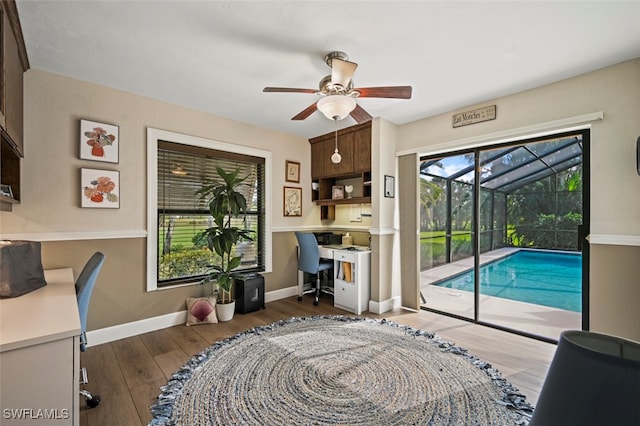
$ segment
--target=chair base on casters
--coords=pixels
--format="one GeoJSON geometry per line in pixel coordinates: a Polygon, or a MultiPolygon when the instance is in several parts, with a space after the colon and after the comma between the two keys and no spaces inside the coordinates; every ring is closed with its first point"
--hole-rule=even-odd
{"type": "Polygon", "coordinates": [[[322,293],[333,295],[334,294],[332,286],[322,286],[321,283],[320,273],[318,273],[316,277],[316,286],[312,287],[307,290],[303,290],[298,296],[298,302],[302,301],[303,295],[313,293],[315,294],[315,299],[313,303],[316,307],[319,303],[319,298],[322,293]]]}
{"type": "MultiPolygon", "coordinates": [[[[91,394],[90,392],[82,388],[79,392],[86,400],[88,408],[94,408],[98,406],[101,400],[101,396],[91,394]]],[[[86,369],[82,367],[81,372],[82,376],[82,380],[81,385],[88,383],[86,369]]]]}
{"type": "Polygon", "coordinates": [[[90,408],[94,408],[98,406],[101,400],[100,396],[98,395],[93,395],[89,392],[85,390],[79,390],[80,394],[86,399],[87,406],[90,408]]]}

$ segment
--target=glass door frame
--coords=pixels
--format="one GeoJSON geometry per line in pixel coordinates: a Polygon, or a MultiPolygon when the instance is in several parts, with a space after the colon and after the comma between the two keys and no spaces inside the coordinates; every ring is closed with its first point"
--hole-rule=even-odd
{"type": "Polygon", "coordinates": [[[515,147],[547,140],[575,135],[580,135],[582,140],[582,224],[578,230],[578,250],[582,255],[582,290],[581,295],[582,301],[581,318],[582,330],[588,331],[590,326],[589,281],[589,246],[587,238],[590,232],[590,166],[591,162],[590,153],[590,129],[579,129],[574,131],[559,132],[537,137],[525,138],[498,144],[478,146],[473,148],[440,153],[421,157],[421,160],[432,158],[441,158],[465,154],[474,154],[474,178],[472,208],[473,208],[471,234],[473,248],[474,282],[474,312],[473,319],[453,313],[428,307],[421,304],[420,309],[467,321],[534,339],[557,344],[557,339],[555,339],[481,320],[479,316],[480,298],[480,238],[478,234],[480,219],[480,193],[481,189],[480,170],[480,155],[482,151],[505,147],[515,147]]]}

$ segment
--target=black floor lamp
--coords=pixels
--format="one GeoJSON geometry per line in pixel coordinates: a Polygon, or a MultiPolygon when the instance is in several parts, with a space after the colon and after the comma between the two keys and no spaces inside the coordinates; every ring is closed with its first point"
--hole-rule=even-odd
{"type": "Polygon", "coordinates": [[[612,336],[597,333],[580,331],[566,331],[562,333],[530,424],[532,426],[571,425],[640,425],[640,343],[612,336]]]}

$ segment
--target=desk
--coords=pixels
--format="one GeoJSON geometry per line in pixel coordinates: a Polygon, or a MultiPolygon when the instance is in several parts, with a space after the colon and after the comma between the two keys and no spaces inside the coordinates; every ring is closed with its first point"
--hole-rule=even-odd
{"type": "Polygon", "coordinates": [[[16,298],[0,299],[0,424],[5,425],[79,425],[79,337],[81,329],[72,268],[45,271],[46,286],[16,298]]]}
{"type": "MultiPolygon", "coordinates": [[[[370,258],[371,252],[367,247],[334,245],[319,245],[320,257],[324,259],[330,259],[334,261],[333,277],[334,283],[334,306],[359,315],[368,309],[368,304],[370,296],[370,258]],[[344,275],[344,269],[341,267],[343,263],[350,263],[350,277],[344,275]],[[350,247],[355,247],[359,250],[349,250],[350,247]]],[[[298,270],[298,294],[301,294],[304,284],[304,273],[298,270]]]]}

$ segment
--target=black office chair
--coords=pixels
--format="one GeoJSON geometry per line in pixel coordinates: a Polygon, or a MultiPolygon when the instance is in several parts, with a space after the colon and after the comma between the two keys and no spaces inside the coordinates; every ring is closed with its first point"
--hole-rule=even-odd
{"type": "Polygon", "coordinates": [[[315,276],[316,280],[316,284],[315,288],[312,287],[308,290],[304,290],[304,286],[298,297],[298,301],[301,301],[304,294],[315,293],[315,298],[314,305],[318,305],[321,292],[333,295],[333,289],[329,286],[321,287],[321,272],[329,270],[333,268],[333,260],[320,259],[319,248],[315,235],[311,233],[295,232],[299,247],[298,262],[298,270],[302,271],[315,276]]]}
{"type": "MultiPolygon", "coordinates": [[[[87,262],[75,283],[81,325],[80,348],[82,352],[86,351],[87,340],[86,339],[86,327],[89,303],[96,280],[105,259],[105,255],[97,251],[87,262]]],[[[99,404],[101,399],[99,395],[93,395],[85,389],[81,389],[80,394],[86,398],[88,408],[94,408],[99,404]]],[[[82,385],[88,383],[86,369],[82,367],[82,385]]]]}

